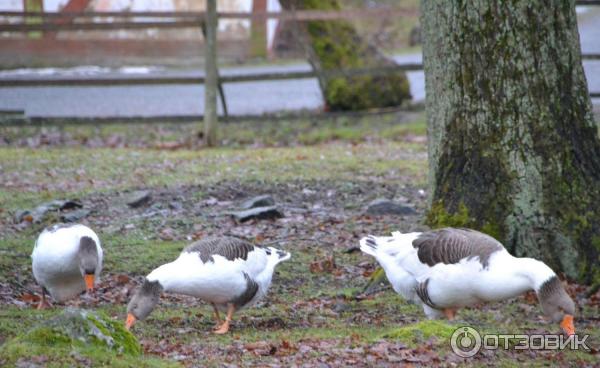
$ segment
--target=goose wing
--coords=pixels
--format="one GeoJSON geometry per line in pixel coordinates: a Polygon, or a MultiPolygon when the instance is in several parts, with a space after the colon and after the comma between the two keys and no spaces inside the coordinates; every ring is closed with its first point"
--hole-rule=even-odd
{"type": "Polygon", "coordinates": [[[425,232],[415,239],[412,244],[417,251],[419,261],[432,267],[438,263],[449,264],[454,264],[458,263],[462,260],[477,257],[484,268],[488,266],[489,258],[494,252],[505,251],[504,246],[498,241],[492,237],[483,233],[469,229],[445,228],[437,230],[425,232]]]}
{"type": "Polygon", "coordinates": [[[264,248],[239,238],[231,237],[210,237],[195,242],[184,248],[183,253],[197,253],[201,261],[205,264],[215,262],[215,257],[222,257],[232,265],[239,266],[242,271],[247,273],[251,278],[259,273],[266,267],[268,259],[264,248]]]}

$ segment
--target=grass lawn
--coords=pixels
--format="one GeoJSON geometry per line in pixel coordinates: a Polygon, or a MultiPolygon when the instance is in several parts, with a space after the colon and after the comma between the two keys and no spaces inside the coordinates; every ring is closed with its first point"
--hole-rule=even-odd
{"type": "MultiPolygon", "coordinates": [[[[424,119],[417,113],[406,120],[395,115],[336,121],[229,125],[225,129],[228,147],[208,150],[186,145],[194,128],[67,128],[61,132],[63,143],[31,148],[22,143],[25,135],[49,134],[53,131],[4,131],[14,143],[0,148],[0,365],[83,366],[126,366],[155,367],[188,366],[314,366],[483,365],[506,366],[595,366],[599,355],[582,351],[485,351],[467,360],[452,354],[448,337],[461,325],[471,325],[483,333],[558,333],[557,327],[540,319],[541,310],[532,295],[478,309],[460,311],[456,322],[426,320],[420,308],[406,303],[386,285],[366,296],[362,292],[376,266],[373,259],[358,252],[347,252],[364,234],[425,229],[422,220],[426,206],[427,162],[424,119]],[[211,308],[201,301],[177,295],[164,295],[157,309],[132,329],[144,349],[140,359],[58,344],[27,349],[16,337],[64,310],[64,304],[41,312],[33,308],[38,290],[31,273],[30,253],[36,237],[45,226],[59,220],[61,213],[49,213],[40,224],[14,223],[15,213],[54,199],[77,199],[90,213],[81,221],[96,230],[105,248],[105,264],[101,284],[94,295],[70,301],[67,305],[99,310],[117,321],[124,321],[126,303],[144,275],[161,264],[174,259],[186,244],[209,234],[231,234],[259,242],[280,240],[277,246],[292,252],[292,259],[278,266],[269,295],[258,307],[237,312],[229,335],[212,335],[211,308]],[[281,219],[236,223],[229,215],[244,198],[271,193],[286,216],[281,219]],[[416,210],[416,215],[372,217],[363,212],[369,202],[380,197],[392,198],[416,210]],[[151,190],[152,202],[139,208],[130,208],[123,202],[132,191],[140,189],[151,190]],[[175,149],[159,149],[155,141],[183,143],[175,149]],[[120,144],[107,144],[117,136],[120,144]]],[[[582,309],[576,325],[579,335],[590,334],[588,345],[598,348],[600,339],[598,299],[584,298],[585,286],[569,285],[582,309]]]]}

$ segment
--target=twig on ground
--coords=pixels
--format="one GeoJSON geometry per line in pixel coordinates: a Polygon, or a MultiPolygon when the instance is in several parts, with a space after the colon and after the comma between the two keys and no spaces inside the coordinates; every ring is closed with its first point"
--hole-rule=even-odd
{"type": "Polygon", "coordinates": [[[386,285],[378,288],[374,288],[370,290],[365,291],[355,296],[355,300],[356,300],[360,301],[365,299],[371,295],[384,291],[391,289],[391,285],[386,285]]]}

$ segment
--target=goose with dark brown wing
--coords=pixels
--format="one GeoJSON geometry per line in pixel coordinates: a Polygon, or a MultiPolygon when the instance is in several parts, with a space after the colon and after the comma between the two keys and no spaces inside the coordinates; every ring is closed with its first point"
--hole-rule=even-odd
{"type": "Polygon", "coordinates": [[[564,332],[570,335],[575,333],[573,321],[575,310],[575,305],[554,272],[543,262],[530,258],[521,258],[510,255],[501,243],[489,235],[470,229],[445,228],[421,233],[404,233],[394,232],[391,237],[379,237],[369,236],[361,240],[361,250],[366,253],[375,257],[381,265],[395,290],[408,300],[421,304],[426,315],[431,318],[445,317],[452,319],[458,308],[476,305],[485,302],[499,301],[515,297],[529,290],[536,292],[544,313],[549,320],[559,323],[564,332]]]}
{"type": "Polygon", "coordinates": [[[290,258],[290,253],[269,247],[262,247],[234,237],[212,237],[195,242],[184,248],[179,257],[174,261],[158,267],[147,276],[142,286],[135,294],[128,305],[126,327],[130,328],[136,321],[146,318],[159,302],[160,296],[163,292],[169,292],[195,296],[212,304],[217,325],[214,332],[218,334],[228,333],[234,312],[244,307],[252,305],[265,296],[269,288],[276,265],[290,258]],[[219,310],[226,311],[226,319],[221,321],[219,310]]]}

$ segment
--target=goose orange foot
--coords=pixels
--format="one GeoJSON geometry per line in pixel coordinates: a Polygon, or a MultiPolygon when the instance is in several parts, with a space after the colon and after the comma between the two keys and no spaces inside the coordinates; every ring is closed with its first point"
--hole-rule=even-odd
{"type": "Polygon", "coordinates": [[[52,306],[45,297],[45,295],[42,295],[42,296],[39,303],[36,308],[36,309],[41,310],[50,308],[52,306]]]}
{"type": "Polygon", "coordinates": [[[213,331],[216,334],[224,334],[228,332],[229,330],[231,319],[232,321],[233,314],[235,310],[235,306],[232,304],[228,304],[228,309],[226,318],[224,322],[220,327],[213,331]]]}
{"type": "Polygon", "coordinates": [[[229,321],[225,321],[222,325],[214,330],[212,331],[216,334],[226,334],[229,330],[230,325],[229,321]]]}
{"type": "Polygon", "coordinates": [[[45,301],[39,301],[41,302],[37,305],[36,309],[41,310],[47,309],[52,307],[52,306],[49,302],[45,301]]]}
{"type": "Polygon", "coordinates": [[[456,309],[447,308],[443,310],[443,311],[447,319],[451,321],[454,320],[456,311],[456,309]]]}

